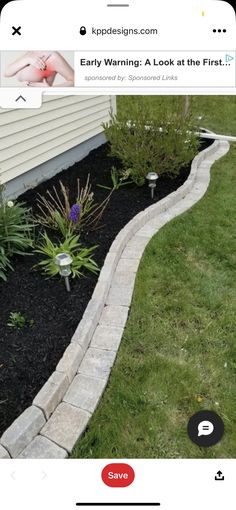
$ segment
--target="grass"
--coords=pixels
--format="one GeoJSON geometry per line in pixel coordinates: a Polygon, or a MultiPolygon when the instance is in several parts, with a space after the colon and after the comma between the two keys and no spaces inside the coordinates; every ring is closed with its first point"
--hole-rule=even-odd
{"type": "MultiPolygon", "coordinates": [[[[202,118],[200,122],[201,127],[204,127],[215,131],[220,134],[236,135],[236,123],[235,119],[236,103],[236,96],[190,96],[190,106],[193,116],[197,119],[200,115],[202,118]]],[[[158,110],[159,105],[165,103],[167,108],[171,109],[177,105],[182,105],[184,100],[182,96],[117,96],[117,110],[122,110],[127,111],[127,117],[129,114],[130,104],[131,102],[142,101],[149,102],[152,108],[158,110]]]]}
{"type": "MultiPolygon", "coordinates": [[[[235,338],[236,320],[236,236],[234,222],[236,215],[235,189],[236,185],[236,145],[232,146],[229,153],[213,165],[211,182],[205,197],[191,209],[165,226],[151,241],[145,251],[137,276],[130,315],[125,330],[120,349],[105,393],[89,424],[87,431],[74,448],[72,456],[79,458],[234,458],[236,454],[236,346],[235,338]],[[189,417],[200,409],[213,409],[223,418],[225,425],[225,434],[220,443],[214,447],[203,449],[192,443],[187,436],[186,429],[189,417]]],[[[200,98],[192,98],[204,108],[204,100],[208,106],[206,127],[234,134],[232,104],[236,105],[236,98],[200,98]],[[219,108],[212,109],[213,114],[210,118],[211,103],[221,105],[220,99],[226,108],[219,112],[219,108]]]]}

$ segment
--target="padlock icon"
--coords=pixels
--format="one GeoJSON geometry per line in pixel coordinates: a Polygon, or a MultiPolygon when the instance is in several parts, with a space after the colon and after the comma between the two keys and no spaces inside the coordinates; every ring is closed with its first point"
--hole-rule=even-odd
{"type": "Polygon", "coordinates": [[[85,35],[86,34],[86,30],[85,26],[81,26],[80,29],[80,33],[81,35],[85,35]]]}

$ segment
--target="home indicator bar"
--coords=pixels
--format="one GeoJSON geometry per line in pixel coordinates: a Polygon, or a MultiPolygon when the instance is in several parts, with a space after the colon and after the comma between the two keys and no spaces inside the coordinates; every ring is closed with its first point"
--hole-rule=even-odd
{"type": "Polygon", "coordinates": [[[161,506],[161,503],[149,503],[151,502],[145,503],[135,503],[125,502],[127,503],[115,502],[111,503],[105,502],[101,503],[82,503],[78,502],[77,501],[76,506],[81,507],[100,507],[104,506],[107,507],[111,506],[112,507],[123,507],[121,508],[128,507],[157,507],[161,506]]]}

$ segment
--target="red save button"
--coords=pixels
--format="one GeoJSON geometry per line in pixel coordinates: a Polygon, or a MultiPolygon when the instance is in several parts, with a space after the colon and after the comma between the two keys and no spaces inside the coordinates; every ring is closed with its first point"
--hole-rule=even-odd
{"type": "Polygon", "coordinates": [[[111,463],[104,467],[102,471],[102,479],[105,484],[110,487],[127,487],[134,481],[135,475],[133,468],[129,465],[124,463],[111,463]]]}

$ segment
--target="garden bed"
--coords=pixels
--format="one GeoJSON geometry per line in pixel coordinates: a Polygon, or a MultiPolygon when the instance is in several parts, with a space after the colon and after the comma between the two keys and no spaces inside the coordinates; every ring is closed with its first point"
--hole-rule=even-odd
{"type": "MultiPolygon", "coordinates": [[[[29,404],[54,370],[81,319],[87,304],[93,292],[98,277],[90,273],[79,279],[71,280],[71,293],[67,293],[61,278],[45,279],[40,272],[32,267],[39,259],[36,255],[14,258],[14,272],[9,272],[7,282],[0,282],[0,306],[1,310],[0,333],[0,435],[29,404]],[[7,324],[10,312],[21,312],[32,324],[17,330],[11,330],[7,324]]],[[[97,245],[94,257],[100,268],[112,242],[120,230],[138,213],[153,203],[150,198],[150,191],[147,186],[140,188],[134,185],[129,185],[113,192],[109,203],[104,213],[98,231],[85,231],[81,236],[81,242],[87,246],[97,245]]],[[[109,146],[105,145],[90,153],[85,159],[21,196],[17,201],[23,201],[33,208],[33,213],[37,212],[36,198],[38,193],[44,196],[47,189],[52,190],[53,186],[58,187],[60,179],[70,190],[71,204],[75,201],[77,194],[77,178],[79,177],[81,185],[85,185],[89,173],[96,202],[102,202],[110,192],[96,185],[101,184],[107,186],[111,185],[110,172],[114,164],[118,169],[119,161],[107,156],[109,146]]],[[[190,166],[181,170],[177,178],[159,177],[154,202],[158,201],[181,186],[190,173],[190,166]]],[[[201,150],[210,145],[209,141],[201,145],[201,150]]]]}

